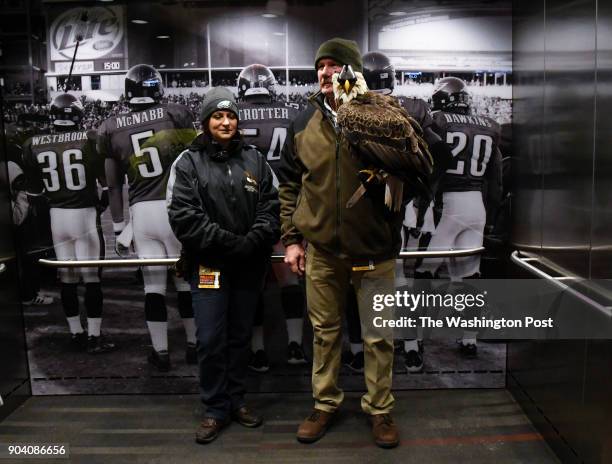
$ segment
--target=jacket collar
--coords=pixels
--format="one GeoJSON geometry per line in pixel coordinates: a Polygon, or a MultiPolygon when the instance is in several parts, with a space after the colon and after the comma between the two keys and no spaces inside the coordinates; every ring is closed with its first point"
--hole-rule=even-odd
{"type": "Polygon", "coordinates": [[[227,161],[229,157],[241,151],[244,145],[243,139],[238,132],[227,148],[224,148],[218,143],[213,140],[204,133],[201,133],[194,139],[189,148],[191,150],[205,153],[212,159],[216,161],[227,161]]]}
{"type": "Polygon", "coordinates": [[[337,133],[339,132],[339,129],[334,122],[334,119],[330,111],[326,106],[324,102],[325,97],[319,89],[316,93],[309,97],[308,101],[313,107],[321,112],[323,116],[337,133]]]}

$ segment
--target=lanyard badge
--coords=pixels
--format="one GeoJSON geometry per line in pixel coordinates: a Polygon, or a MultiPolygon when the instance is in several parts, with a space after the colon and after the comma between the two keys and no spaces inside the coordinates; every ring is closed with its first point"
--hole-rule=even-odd
{"type": "Polygon", "coordinates": [[[220,271],[215,269],[210,268],[200,265],[198,275],[199,273],[199,281],[198,288],[203,289],[220,289],[220,271]]]}

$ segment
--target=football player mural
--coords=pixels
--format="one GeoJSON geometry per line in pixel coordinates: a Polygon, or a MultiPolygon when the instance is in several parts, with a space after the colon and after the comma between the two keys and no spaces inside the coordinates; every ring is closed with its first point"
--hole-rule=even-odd
{"type": "MultiPolygon", "coordinates": [[[[96,132],[82,130],[80,126],[83,111],[81,103],[72,94],[61,94],[52,101],[50,110],[53,126],[52,133],[30,137],[23,146],[23,161],[30,195],[44,195],[49,203],[53,245],[58,260],[83,260],[104,258],[104,242],[100,227],[100,214],[108,205],[103,159],[96,150],[96,132]],[[103,189],[100,197],[98,183],[103,189]]],[[[94,267],[84,268],[64,268],[60,269],[61,289],[61,300],[70,331],[73,348],[93,354],[111,351],[115,346],[100,337],[102,318],[103,296],[101,288],[99,269],[94,267]],[[81,324],[77,286],[82,281],[85,286],[85,305],[87,313],[87,333],[81,324]]]]}
{"type": "MultiPolygon", "coordinates": [[[[432,96],[432,106],[435,128],[440,137],[452,148],[453,161],[441,178],[438,190],[442,197],[442,214],[434,235],[429,245],[429,250],[473,248],[482,246],[484,229],[487,222],[487,211],[492,212],[496,211],[501,199],[502,189],[502,157],[499,149],[500,125],[488,117],[471,114],[470,107],[470,97],[465,82],[455,77],[447,77],[439,80],[434,88],[432,96]],[[486,183],[487,196],[487,209],[482,198],[486,183]]],[[[477,278],[480,274],[480,255],[446,259],[438,258],[426,259],[416,270],[425,277],[432,278],[444,260],[447,261],[448,269],[452,281],[458,281],[465,278],[477,278]]],[[[476,333],[465,331],[460,346],[461,353],[472,358],[477,355],[476,333]]]]}
{"type": "MultiPolygon", "coordinates": [[[[195,137],[194,118],[188,108],[179,104],[161,102],[164,91],[161,76],[152,66],[142,64],[131,67],[125,78],[125,96],[131,112],[111,117],[102,123],[98,130],[100,152],[106,159],[105,167],[109,186],[110,206],[114,229],[118,242],[126,245],[133,241],[138,258],[155,258],[178,257],[180,253],[180,244],[173,234],[168,221],[165,200],[166,188],[170,168],[173,162],[195,137]],[[123,181],[126,174],[128,182],[130,220],[128,225],[123,215],[123,181]]],[[[148,266],[143,269],[145,300],[145,316],[153,347],[148,357],[149,362],[162,371],[170,370],[170,360],[168,352],[166,293],[167,268],[163,266],[148,266]]],[[[195,340],[195,329],[189,284],[182,279],[174,276],[174,282],[178,295],[178,309],[184,324],[186,335],[186,348],[185,357],[188,364],[196,364],[195,340]]]]}
{"type": "MultiPolygon", "coordinates": [[[[253,64],[244,68],[238,78],[239,114],[239,126],[246,143],[255,145],[266,158],[274,173],[278,169],[282,149],[290,122],[297,115],[299,108],[297,104],[275,101],[273,90],[276,81],[270,69],[263,64],[253,64]]],[[[296,277],[284,263],[272,264],[272,269],[281,291],[281,304],[285,317],[288,336],[287,359],[290,364],[302,364],[306,363],[302,347],[302,329],[304,309],[304,295],[296,277]]],[[[263,296],[258,307],[253,334],[252,345],[253,354],[249,366],[253,371],[264,372],[270,368],[264,348],[263,333],[263,296]]],[[[284,254],[284,248],[280,242],[274,248],[274,252],[284,254]]],[[[278,182],[275,177],[275,186],[278,187],[278,182]]]]}

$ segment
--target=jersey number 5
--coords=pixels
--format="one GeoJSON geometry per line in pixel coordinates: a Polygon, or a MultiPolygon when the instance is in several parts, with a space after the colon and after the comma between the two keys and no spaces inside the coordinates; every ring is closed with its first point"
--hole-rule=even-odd
{"type": "MultiPolygon", "coordinates": [[[[68,149],[62,153],[62,165],[66,188],[72,191],[78,191],[86,188],[86,181],[85,168],[83,164],[78,162],[83,160],[82,150],[77,149],[68,149]]],[[[60,178],[58,170],[58,154],[53,151],[47,151],[37,154],[37,160],[41,167],[43,174],[43,182],[47,192],[55,192],[60,190],[60,178]]]]}
{"type": "Polygon", "coordinates": [[[154,130],[149,130],[143,132],[132,134],[131,139],[134,155],[138,158],[148,155],[149,159],[139,160],[138,171],[143,178],[147,178],[156,177],[162,174],[163,170],[159,154],[157,147],[153,146],[142,147],[141,143],[154,135],[154,130]]]}
{"type": "MultiPolygon", "coordinates": [[[[470,164],[470,175],[474,177],[480,177],[485,174],[487,165],[492,153],[493,143],[492,137],[487,135],[475,135],[473,139],[473,146],[471,156],[469,160],[470,164]]],[[[453,159],[463,153],[467,145],[468,139],[467,135],[462,132],[448,132],[446,141],[449,145],[453,146],[452,151],[453,159]]],[[[447,169],[446,174],[465,175],[465,161],[458,158],[456,167],[447,169]]]]}

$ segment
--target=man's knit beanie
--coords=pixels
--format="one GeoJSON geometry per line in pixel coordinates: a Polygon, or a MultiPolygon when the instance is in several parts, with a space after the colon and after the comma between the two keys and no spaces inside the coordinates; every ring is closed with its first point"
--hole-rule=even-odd
{"type": "Polygon", "coordinates": [[[351,40],[340,38],[333,38],[320,45],[315,58],[315,70],[319,61],[323,58],[330,58],[343,65],[350,65],[354,71],[362,72],[363,63],[360,50],[357,43],[351,40]]]}

